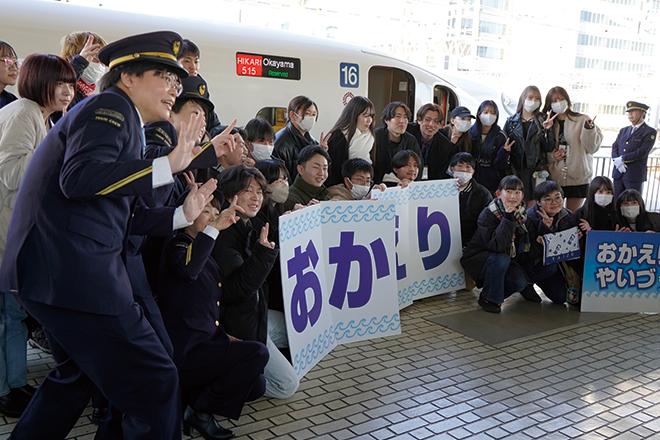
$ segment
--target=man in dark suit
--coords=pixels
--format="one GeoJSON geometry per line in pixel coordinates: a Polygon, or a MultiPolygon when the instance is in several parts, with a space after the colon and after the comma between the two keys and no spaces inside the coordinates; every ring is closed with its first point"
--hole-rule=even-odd
{"type": "Polygon", "coordinates": [[[647,162],[648,156],[654,145],[658,132],[643,121],[650,106],[630,100],[626,105],[627,116],[632,125],[621,129],[612,147],[612,157],[614,164],[613,174],[614,182],[615,198],[626,189],[635,189],[641,193],[643,184],[646,179],[647,171],[647,162]]]}
{"type": "Polygon", "coordinates": [[[438,104],[428,103],[419,108],[416,117],[416,122],[408,124],[407,132],[415,136],[421,148],[421,156],[424,166],[422,173],[422,180],[431,180],[448,179],[451,177],[447,173],[451,159],[455,154],[459,152],[458,146],[452,143],[440,130],[444,117],[444,113],[438,104]]]}
{"type": "Polygon", "coordinates": [[[124,415],[122,426],[125,437],[137,439],[181,439],[181,411],[176,367],[134,298],[125,263],[127,230],[135,234],[150,233],[138,223],[131,225],[136,197],[151,198],[156,188],[173,183],[172,174],[185,169],[196,155],[195,140],[203,125],[203,119],[195,115],[179,136],[179,144],[166,156],[153,160],[143,159],[143,124],[167,118],[180,88],[179,78],[187,75],[175,56],[182,42],[179,34],[165,31],[128,37],[104,47],[97,56],[110,69],[100,83],[101,93],[86,100],[67,113],[50,132],[35,153],[27,169],[19,191],[9,229],[7,246],[0,274],[0,290],[14,293],[22,304],[46,329],[57,366],[44,380],[12,433],[14,439],[64,439],[87,404],[94,384],[124,415]]]}

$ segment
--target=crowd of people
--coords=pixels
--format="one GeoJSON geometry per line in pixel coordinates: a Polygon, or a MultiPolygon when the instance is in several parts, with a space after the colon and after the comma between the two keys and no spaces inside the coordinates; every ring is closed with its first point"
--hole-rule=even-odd
{"type": "Polygon", "coordinates": [[[541,302],[535,284],[552,302],[579,304],[579,298],[567,296],[567,288],[582,271],[579,261],[543,266],[541,236],[578,226],[583,244],[589,230],[660,231],[660,215],[646,211],[640,192],[646,173],[646,161],[657,132],[643,122],[649,107],[631,100],[625,108],[632,126],[622,129],[612,149],[614,178],[592,176],[593,154],[600,148],[603,136],[594,119],[574,111],[566,89],[554,86],[543,99],[537,86],[524,88],[516,112],[501,125],[497,103],[485,100],[474,115],[463,105],[452,109],[446,126],[444,109],[436,103],[423,104],[414,115],[404,102],[392,102],[384,108],[377,128],[374,104],[364,96],[351,98],[331,128],[317,142],[311,134],[320,110],[310,97],[296,95],[287,106],[287,126],[276,133],[264,118],[221,125],[200,70],[200,51],[194,43],[170,31],[131,36],[109,44],[93,32],[76,32],[62,38],[62,55],[31,54],[21,63],[11,45],[0,41],[0,309],[0,413],[19,418],[12,439],[65,438],[92,397],[99,438],[175,439],[195,428],[206,439],[230,439],[235,433],[219,425],[212,415],[238,418],[245,403],[263,396],[285,400],[296,392],[299,382],[289,359],[279,258],[278,217],[327,200],[368,200],[377,192],[422,180],[457,179],[464,266],[471,284],[482,288],[478,303],[487,312],[499,312],[503,299],[518,291],[529,301],[541,302]],[[57,366],[35,391],[26,381],[26,340],[41,333],[47,337],[38,344],[53,353],[57,366]],[[19,99],[5,89],[17,84],[19,99]]]}

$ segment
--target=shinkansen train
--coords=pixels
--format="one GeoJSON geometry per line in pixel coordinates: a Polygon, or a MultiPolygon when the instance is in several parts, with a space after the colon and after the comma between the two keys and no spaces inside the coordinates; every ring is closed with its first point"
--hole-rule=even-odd
{"type": "Polygon", "coordinates": [[[452,109],[459,105],[467,106],[474,113],[482,99],[492,99],[499,102],[501,117],[507,117],[506,106],[497,92],[485,93],[481,88],[478,97],[466,92],[451,81],[382,52],[329,40],[298,35],[282,31],[230,24],[143,15],[58,2],[22,0],[4,3],[0,17],[0,38],[13,46],[21,59],[32,53],[60,53],[60,39],[72,31],[88,30],[100,34],[109,42],[129,35],[159,30],[173,30],[197,44],[201,51],[200,73],[206,80],[220,120],[225,122],[237,118],[240,126],[255,116],[267,118],[276,129],[285,126],[286,108],[291,98],[298,95],[307,95],[319,105],[319,119],[312,133],[318,137],[321,131],[331,127],[348,101],[355,95],[367,96],[375,105],[377,118],[390,101],[403,101],[415,112],[424,103],[435,102],[444,109],[447,121],[452,109]]]}

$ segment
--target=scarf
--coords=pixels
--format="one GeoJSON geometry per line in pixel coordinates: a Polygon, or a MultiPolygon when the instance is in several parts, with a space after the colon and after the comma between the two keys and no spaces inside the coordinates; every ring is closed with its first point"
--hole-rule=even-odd
{"type": "MultiPolygon", "coordinates": [[[[515,258],[518,252],[524,253],[529,251],[531,247],[529,241],[528,231],[525,224],[527,217],[526,211],[524,203],[521,203],[513,213],[517,225],[506,253],[512,258],[515,258]],[[521,237],[520,249],[516,250],[515,241],[517,234],[521,237]]],[[[500,220],[506,213],[503,203],[500,198],[495,198],[489,205],[490,211],[500,220]]]]}
{"type": "Polygon", "coordinates": [[[89,85],[85,83],[82,79],[79,79],[76,84],[76,90],[80,93],[86,98],[94,94],[95,89],[95,85],[89,85]]]}
{"type": "MultiPolygon", "coordinates": [[[[360,158],[372,163],[370,156],[370,152],[374,144],[374,138],[370,130],[362,132],[357,128],[349,144],[349,159],[360,158]]],[[[347,137],[347,130],[341,130],[345,137],[347,137]]]]}

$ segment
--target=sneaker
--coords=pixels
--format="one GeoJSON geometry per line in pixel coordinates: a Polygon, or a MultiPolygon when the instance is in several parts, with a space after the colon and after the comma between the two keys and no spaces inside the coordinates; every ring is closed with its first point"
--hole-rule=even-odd
{"type": "Polygon", "coordinates": [[[500,305],[496,304],[497,303],[490,302],[484,298],[483,294],[480,294],[478,301],[478,303],[482,308],[485,311],[491,313],[500,313],[501,309],[500,305]]]}
{"type": "Polygon", "coordinates": [[[542,300],[536,291],[533,284],[528,284],[525,288],[520,291],[520,293],[523,297],[524,299],[528,301],[540,303],[542,300]]]}
{"type": "Polygon", "coordinates": [[[32,332],[32,337],[28,340],[28,344],[33,348],[38,349],[48,354],[52,355],[52,351],[50,349],[48,342],[42,329],[38,328],[32,332]]]}

